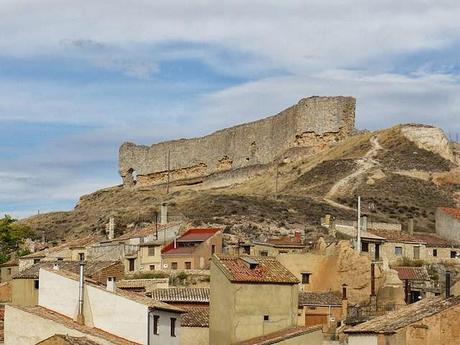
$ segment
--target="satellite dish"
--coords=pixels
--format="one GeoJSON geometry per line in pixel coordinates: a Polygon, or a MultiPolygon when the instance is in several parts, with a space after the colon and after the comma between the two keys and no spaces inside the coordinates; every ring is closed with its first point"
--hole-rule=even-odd
{"type": "Polygon", "coordinates": [[[166,264],[163,264],[163,268],[166,268],[164,269],[168,268],[168,264],[164,263],[166,264]]]}

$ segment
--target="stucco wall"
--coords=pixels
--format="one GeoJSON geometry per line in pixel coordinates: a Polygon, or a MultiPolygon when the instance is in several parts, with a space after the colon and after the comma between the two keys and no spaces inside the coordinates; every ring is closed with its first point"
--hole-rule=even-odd
{"type": "Polygon", "coordinates": [[[50,320],[42,318],[7,305],[5,309],[5,320],[4,324],[5,340],[4,345],[33,345],[55,334],[67,334],[71,336],[81,337],[84,336],[102,345],[111,345],[111,342],[86,334],[80,332],[50,320]],[[26,332],[24,327],[28,330],[26,332]]]}
{"type": "Polygon", "coordinates": [[[181,340],[180,345],[210,345],[209,338],[209,328],[205,327],[181,327],[181,340]]]}
{"type": "Polygon", "coordinates": [[[396,262],[404,257],[414,260],[414,247],[420,247],[419,252],[420,250],[420,255],[419,259],[424,261],[427,257],[427,253],[426,246],[423,244],[412,243],[392,242],[385,242],[381,247],[380,251],[380,255],[383,260],[387,260],[391,264],[396,262]],[[395,255],[395,247],[402,247],[402,255],[395,255]]]}
{"type": "Polygon", "coordinates": [[[297,285],[263,284],[231,284],[219,269],[212,263],[211,271],[210,332],[210,343],[226,345],[268,334],[293,326],[297,325],[298,289],[297,285]],[[269,315],[269,320],[264,320],[264,315],[269,315]]]}
{"type": "Polygon", "coordinates": [[[33,306],[38,304],[38,298],[39,290],[35,288],[35,279],[13,279],[10,283],[12,287],[12,304],[16,305],[33,306]]]}
{"type": "Polygon", "coordinates": [[[221,130],[207,136],[199,138],[170,141],[147,146],[136,145],[132,143],[125,143],[121,146],[119,156],[119,170],[125,185],[132,185],[132,171],[137,173],[137,184],[141,186],[162,183],[166,182],[167,176],[165,172],[167,170],[166,157],[170,151],[170,166],[173,171],[170,175],[171,181],[208,175],[216,172],[269,163],[279,157],[287,150],[294,147],[320,147],[328,143],[339,141],[349,135],[354,128],[355,106],[355,99],[350,97],[309,97],[301,100],[295,105],[274,116],[257,121],[221,130]]]}
{"type": "Polygon", "coordinates": [[[454,217],[444,212],[439,208],[435,212],[436,229],[436,233],[442,237],[448,239],[456,241],[460,241],[460,219],[454,217]]]}
{"type": "Polygon", "coordinates": [[[0,274],[1,274],[0,278],[0,282],[6,282],[11,280],[12,278],[12,276],[16,275],[19,271],[19,267],[17,266],[10,266],[8,267],[1,267],[0,270],[0,274]]]}
{"type": "Polygon", "coordinates": [[[323,343],[323,335],[321,330],[316,330],[316,331],[298,336],[293,338],[288,339],[277,342],[276,344],[285,345],[306,345],[304,344],[313,345],[322,345],[323,343]]]}
{"type": "Polygon", "coordinates": [[[350,335],[348,339],[348,345],[378,345],[377,339],[377,335],[350,335]]]}

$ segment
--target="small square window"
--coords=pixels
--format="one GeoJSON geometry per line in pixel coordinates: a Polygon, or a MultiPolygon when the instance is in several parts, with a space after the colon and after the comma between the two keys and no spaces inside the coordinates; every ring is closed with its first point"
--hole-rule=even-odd
{"type": "Polygon", "coordinates": [[[402,256],[402,247],[395,247],[395,255],[398,256],[402,256]]]}
{"type": "Polygon", "coordinates": [[[149,265],[149,269],[152,271],[155,270],[155,265],[149,265]]]}
{"type": "Polygon", "coordinates": [[[437,257],[438,253],[437,254],[437,249],[433,249],[433,257],[437,257]]]}
{"type": "Polygon", "coordinates": [[[80,261],[84,261],[85,259],[85,254],[83,253],[79,253],[79,259],[80,261]]]}
{"type": "Polygon", "coordinates": [[[148,256],[155,256],[155,246],[148,246],[148,256]]]}
{"type": "Polygon", "coordinates": [[[185,262],[185,269],[191,269],[191,262],[185,262]]]}
{"type": "Polygon", "coordinates": [[[310,279],[311,273],[302,273],[302,284],[308,284],[310,283],[310,279]]]}
{"type": "Polygon", "coordinates": [[[173,270],[177,270],[178,266],[178,263],[176,262],[172,262],[171,265],[171,269],[173,270]]]}
{"type": "Polygon", "coordinates": [[[457,252],[455,251],[451,251],[450,256],[452,258],[456,258],[457,254],[457,252]]]}
{"type": "Polygon", "coordinates": [[[264,321],[269,321],[269,315],[264,315],[264,321]]]}
{"type": "Polygon", "coordinates": [[[361,247],[362,252],[369,252],[369,244],[366,242],[362,242],[361,247]]]}
{"type": "Polygon", "coordinates": [[[11,275],[12,271],[12,269],[10,268],[7,269],[8,275],[11,275]]]}
{"type": "Polygon", "coordinates": [[[260,256],[268,256],[268,252],[266,251],[261,251],[260,254],[260,256]]]}

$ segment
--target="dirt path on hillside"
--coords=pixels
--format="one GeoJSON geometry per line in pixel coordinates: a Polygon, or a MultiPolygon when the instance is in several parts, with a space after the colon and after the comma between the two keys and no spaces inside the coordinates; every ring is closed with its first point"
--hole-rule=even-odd
{"type": "Polygon", "coordinates": [[[333,200],[333,198],[344,193],[346,191],[355,189],[361,176],[379,165],[379,162],[374,159],[382,148],[382,147],[378,141],[377,137],[373,137],[369,140],[372,145],[371,149],[361,158],[356,161],[358,166],[356,170],[352,173],[348,175],[336,182],[325,196],[324,198],[330,205],[346,209],[351,209],[350,207],[340,204],[333,200]]]}

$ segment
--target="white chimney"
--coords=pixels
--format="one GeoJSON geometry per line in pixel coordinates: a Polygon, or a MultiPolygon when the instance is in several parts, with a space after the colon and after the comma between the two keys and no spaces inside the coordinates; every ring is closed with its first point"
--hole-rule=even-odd
{"type": "Polygon", "coordinates": [[[79,293],[78,306],[77,323],[84,325],[85,321],[84,320],[83,308],[84,304],[84,268],[85,264],[84,262],[80,262],[80,266],[79,285],[79,293]]]}
{"type": "Polygon", "coordinates": [[[53,266],[53,270],[54,270],[58,271],[60,268],[58,263],[54,263],[53,266]]]}
{"type": "Polygon", "coordinates": [[[116,277],[108,277],[106,287],[107,291],[114,292],[116,291],[116,277]]]}
{"type": "Polygon", "coordinates": [[[114,217],[110,217],[106,228],[107,234],[108,239],[111,240],[114,238],[115,228],[115,219],[114,217]]]}
{"type": "Polygon", "coordinates": [[[168,223],[168,208],[167,203],[162,203],[160,209],[160,224],[162,224],[163,225],[168,223]]]}

